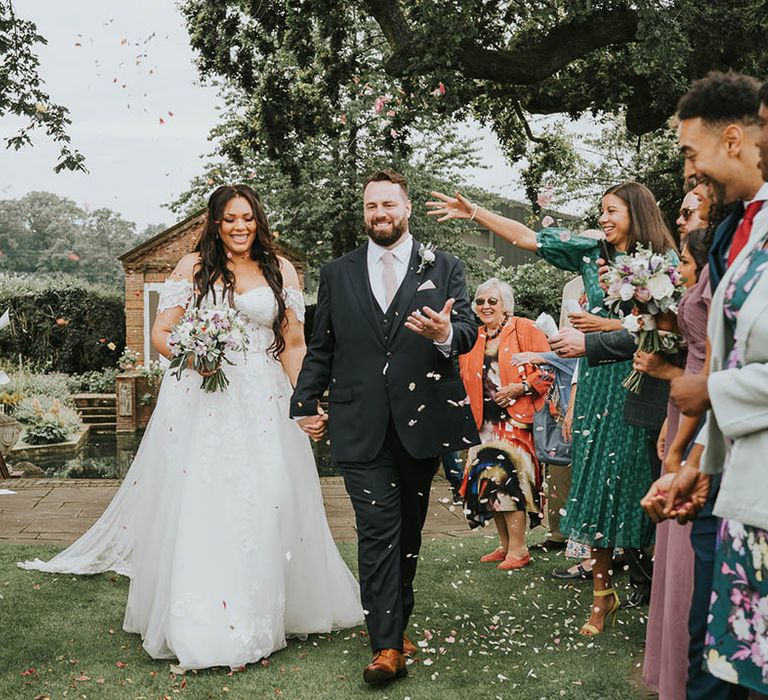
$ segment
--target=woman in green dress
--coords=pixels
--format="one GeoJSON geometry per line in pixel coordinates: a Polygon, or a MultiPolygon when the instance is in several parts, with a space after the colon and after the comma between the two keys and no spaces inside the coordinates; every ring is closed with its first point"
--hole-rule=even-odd
{"type": "MultiPolygon", "coordinates": [[[[626,424],[622,415],[626,391],[621,384],[633,367],[630,360],[590,367],[584,358],[579,363],[579,381],[574,410],[572,484],[562,528],[573,540],[592,546],[594,598],[589,620],[579,629],[582,634],[590,636],[603,632],[607,616],[614,616],[620,604],[612,582],[611,557],[614,547],[643,548],[653,543],[654,529],[639,503],[652,482],[647,430],[626,424]]],[[[515,245],[535,253],[559,268],[579,272],[583,278],[589,306],[587,310],[570,316],[573,325],[584,332],[621,329],[621,321],[611,317],[603,303],[604,293],[599,282],[598,259],[621,252],[634,252],[638,242],[662,254],[676,247],[652,193],[640,183],[628,182],[610,188],[602,197],[600,223],[605,235],[604,241],[572,234],[566,229],[546,228],[537,233],[520,222],[498,215],[470,202],[457,192],[455,198],[433,191],[436,201],[428,202],[429,212],[440,220],[469,219],[515,245]]]]}

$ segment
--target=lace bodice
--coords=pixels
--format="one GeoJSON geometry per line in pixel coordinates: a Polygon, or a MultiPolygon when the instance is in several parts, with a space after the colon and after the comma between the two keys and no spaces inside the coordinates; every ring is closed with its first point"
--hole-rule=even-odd
{"type": "MultiPolygon", "coordinates": [[[[262,352],[271,345],[274,337],[272,328],[277,312],[277,303],[271,288],[267,286],[260,286],[241,294],[234,293],[234,304],[248,325],[251,338],[249,352],[262,352]]],[[[186,309],[193,299],[193,286],[187,279],[176,280],[168,278],[165,282],[161,290],[157,309],[158,313],[176,306],[186,309]]],[[[287,308],[293,311],[299,321],[303,323],[305,316],[305,305],[301,290],[286,286],[283,290],[283,297],[287,308]]],[[[205,299],[203,304],[213,304],[213,298],[205,299]]],[[[217,302],[221,303],[220,295],[217,295],[217,302]]]]}

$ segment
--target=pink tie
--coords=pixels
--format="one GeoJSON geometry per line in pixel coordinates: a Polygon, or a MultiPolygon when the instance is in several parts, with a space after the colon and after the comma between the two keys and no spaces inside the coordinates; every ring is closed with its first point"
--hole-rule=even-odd
{"type": "Polygon", "coordinates": [[[397,279],[395,269],[395,257],[392,252],[388,251],[381,256],[381,261],[383,265],[383,277],[385,296],[385,310],[390,307],[391,302],[395,295],[397,290],[397,279]]]}

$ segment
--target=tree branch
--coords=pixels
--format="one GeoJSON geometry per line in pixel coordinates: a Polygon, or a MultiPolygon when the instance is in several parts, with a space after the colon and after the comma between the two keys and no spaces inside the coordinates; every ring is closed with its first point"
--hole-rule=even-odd
{"type": "MultiPolygon", "coordinates": [[[[467,78],[489,80],[504,84],[531,85],[550,77],[576,60],[595,50],[616,44],[627,44],[635,39],[638,27],[637,11],[627,8],[596,12],[587,19],[563,22],[537,41],[506,50],[485,49],[469,39],[462,42],[457,60],[467,78]]],[[[392,54],[386,64],[388,72],[397,76],[404,76],[412,65],[412,60],[420,55],[422,46],[415,36],[397,0],[363,0],[388,41],[392,54]]]]}
{"type": "Polygon", "coordinates": [[[525,85],[537,83],[553,75],[574,61],[595,50],[615,44],[625,44],[634,40],[638,27],[637,13],[629,8],[595,13],[589,19],[564,23],[554,28],[535,44],[510,50],[494,50],[482,48],[473,42],[466,41],[462,45],[462,54],[460,58],[466,77],[525,85]]]}
{"type": "Polygon", "coordinates": [[[414,40],[412,31],[405,16],[402,11],[398,0],[363,0],[363,4],[368,7],[369,11],[379,25],[393,53],[397,53],[407,47],[411,46],[414,40]]]}
{"type": "Polygon", "coordinates": [[[525,115],[519,102],[516,102],[514,106],[515,112],[522,124],[528,139],[532,142],[541,144],[545,144],[549,141],[546,138],[536,137],[533,133],[529,123],[525,115]]]}

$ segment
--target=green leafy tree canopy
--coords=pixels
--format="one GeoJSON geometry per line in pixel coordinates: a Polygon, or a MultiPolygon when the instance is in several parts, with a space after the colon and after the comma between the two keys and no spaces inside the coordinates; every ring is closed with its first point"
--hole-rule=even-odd
{"type": "Polygon", "coordinates": [[[6,147],[17,150],[32,144],[31,136],[34,131],[40,131],[60,145],[58,161],[54,168],[57,173],[63,170],[85,171],[84,156],[71,147],[67,129],[71,122],[67,108],[52,102],[39,75],[39,60],[33,48],[36,44],[46,44],[47,40],[39,34],[35,23],[16,16],[12,0],[0,0],[0,84],[0,117],[11,114],[27,119],[27,124],[6,140],[6,147]]]}

